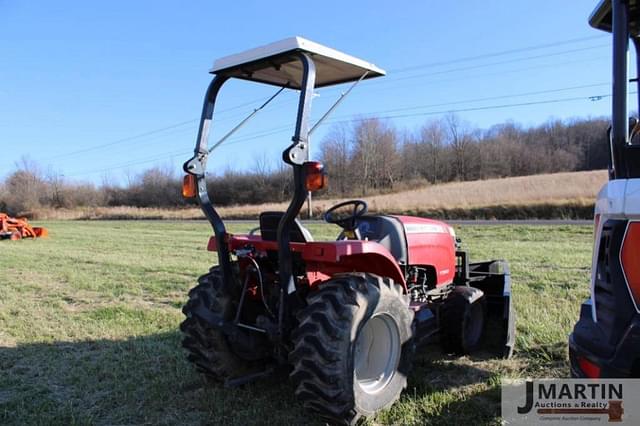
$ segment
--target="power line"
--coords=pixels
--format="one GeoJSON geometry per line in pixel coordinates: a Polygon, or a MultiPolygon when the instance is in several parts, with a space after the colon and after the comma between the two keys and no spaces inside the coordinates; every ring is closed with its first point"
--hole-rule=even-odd
{"type": "Polygon", "coordinates": [[[575,86],[552,89],[526,92],[512,94],[478,98],[447,102],[433,104],[419,105],[380,111],[368,113],[370,115],[382,113],[406,111],[420,109],[468,103],[473,103],[491,100],[506,99],[517,97],[554,93],[580,89],[607,86],[611,83],[602,83],[598,83],[575,86]]]}
{"type": "Polygon", "coordinates": [[[99,173],[103,173],[107,172],[137,165],[145,164],[161,160],[169,159],[178,155],[184,154],[186,157],[189,153],[182,150],[178,151],[174,151],[166,153],[159,154],[156,156],[142,160],[131,161],[129,162],[101,169],[88,171],[84,171],[66,174],[63,176],[68,177],[81,176],[99,173]]]}
{"type": "MultiPolygon", "coordinates": [[[[383,82],[388,83],[432,76],[452,73],[453,72],[465,71],[493,66],[532,60],[543,58],[565,55],[569,53],[572,53],[591,50],[609,46],[609,43],[576,49],[574,49],[551,53],[531,56],[495,62],[448,69],[439,71],[396,78],[395,79],[391,78],[383,82]]],[[[378,80],[382,83],[384,80],[378,80]]]]}
{"type": "MultiPolygon", "coordinates": [[[[131,136],[119,139],[113,141],[74,151],[53,156],[48,159],[52,160],[58,159],[60,158],[73,156],[109,147],[133,140],[139,139],[158,134],[169,130],[174,129],[198,122],[199,122],[199,117],[194,119],[188,120],[172,124],[168,126],[152,130],[131,136]]],[[[217,115],[232,111],[255,103],[267,98],[265,97],[264,97],[250,101],[216,112],[217,115]]],[[[219,119],[218,122],[222,122],[219,119]]]]}
{"type": "MultiPolygon", "coordinates": [[[[436,115],[465,112],[513,108],[527,106],[588,100],[593,102],[593,99],[599,100],[611,97],[611,93],[595,95],[565,98],[560,98],[536,101],[482,106],[457,109],[453,109],[406,114],[387,115],[367,117],[358,117],[352,116],[350,119],[330,120],[330,124],[347,123],[357,121],[362,121],[375,118],[382,119],[390,119],[405,118],[436,115]]],[[[173,151],[175,152],[161,154],[157,157],[149,158],[139,161],[135,161],[113,166],[105,169],[68,174],[67,176],[76,176],[93,174],[106,172],[136,165],[144,164],[164,159],[168,159],[179,154],[189,154],[184,151],[173,151]]],[[[231,145],[246,141],[255,139],[266,136],[283,132],[289,130],[282,127],[273,129],[264,132],[260,135],[238,139],[226,145],[231,145]]],[[[635,94],[638,92],[630,92],[629,95],[635,94]]]]}
{"type": "MultiPolygon", "coordinates": [[[[352,97],[384,91],[402,89],[408,87],[414,88],[429,85],[461,81],[462,77],[458,77],[438,79],[430,79],[425,82],[411,82],[407,84],[399,85],[393,84],[398,80],[389,80],[385,81],[385,79],[371,80],[364,81],[362,84],[367,86],[367,90],[358,92],[352,95],[352,97]],[[393,83],[390,86],[382,87],[385,83],[393,83]],[[376,85],[373,83],[379,83],[376,85]]],[[[465,81],[471,78],[476,78],[494,76],[516,73],[533,70],[560,67],[558,66],[587,62],[604,59],[604,56],[598,56],[596,57],[567,61],[521,67],[504,71],[498,71],[486,73],[476,73],[464,78],[465,81]]],[[[323,93],[327,93],[342,90],[338,87],[323,89],[323,93]]]]}
{"type": "MultiPolygon", "coordinates": [[[[588,37],[572,39],[550,43],[490,53],[447,61],[430,63],[393,70],[393,72],[399,73],[408,71],[464,62],[493,57],[501,56],[528,51],[537,50],[601,38],[604,36],[594,36],[588,37]]],[[[555,56],[602,47],[607,45],[593,46],[553,53],[513,59],[511,60],[451,69],[432,73],[414,75],[395,79],[392,77],[386,80],[377,80],[373,82],[394,84],[399,81],[449,73],[503,64],[555,56]]],[[[106,148],[126,142],[155,135],[173,129],[197,122],[198,118],[188,120],[113,141],[74,151],[53,156],[50,160],[73,156],[106,148]]],[[[264,97],[237,105],[216,113],[216,115],[238,109],[265,99],[264,97]]]]}
{"type": "MultiPolygon", "coordinates": [[[[76,176],[87,175],[106,172],[120,169],[136,165],[149,163],[154,161],[171,158],[177,155],[193,155],[193,150],[188,151],[182,150],[178,150],[159,154],[153,157],[140,160],[131,161],[106,168],[97,170],[89,170],[71,173],[64,176],[76,176]]],[[[231,142],[227,142],[225,145],[221,146],[221,149],[227,146],[236,144],[250,140],[254,140],[263,137],[281,133],[290,129],[291,129],[291,125],[287,125],[259,132],[255,132],[246,137],[230,139],[231,142]]]]}
{"type": "Polygon", "coordinates": [[[199,121],[196,119],[192,119],[157,129],[149,131],[132,136],[127,137],[110,142],[86,148],[63,154],[56,155],[49,158],[52,160],[64,157],[72,156],[112,146],[147,136],[152,135],[168,130],[176,128],[199,121]]]}
{"type": "MultiPolygon", "coordinates": [[[[173,137],[184,134],[191,133],[195,134],[197,129],[191,125],[190,127],[173,129],[173,131],[167,131],[157,132],[161,134],[156,134],[144,136],[141,136],[137,139],[144,139],[146,140],[136,142],[135,147],[136,148],[142,147],[156,142],[161,139],[164,139],[168,137],[173,137]]],[[[275,102],[271,110],[278,109],[288,103],[291,103],[292,99],[276,103],[275,102]]],[[[73,153],[57,155],[56,157],[52,157],[49,159],[54,159],[70,157],[74,155],[73,153]]],[[[222,120],[214,119],[216,124],[224,123],[230,121],[229,116],[222,120]]],[[[235,118],[246,115],[243,113],[241,114],[234,114],[233,118],[235,118]]],[[[102,149],[105,148],[101,146],[99,147],[91,148],[91,151],[102,149]]],[[[194,122],[198,122],[200,119],[194,119],[194,122]]],[[[254,133],[249,133],[250,135],[254,133]]]]}
{"type": "MultiPolygon", "coordinates": [[[[567,40],[515,49],[489,53],[481,55],[466,57],[448,61],[436,62],[398,69],[392,71],[398,73],[419,69],[428,68],[481,59],[501,56],[528,51],[544,49],[601,38],[604,36],[592,36],[567,40]]],[[[192,130],[190,129],[183,129],[175,132],[165,133],[169,130],[176,129],[200,120],[192,119],[110,142],[51,157],[53,159],[76,155],[112,146],[136,139],[149,138],[145,144],[155,139],[192,130]]],[[[604,45],[599,45],[575,49],[514,59],[503,61],[457,68],[425,74],[412,75],[398,79],[388,79],[381,82],[394,84],[399,81],[472,69],[503,64],[561,55],[603,47],[604,45]]],[[[430,105],[392,110],[382,111],[387,112],[406,110],[471,102],[520,96],[525,96],[525,94],[507,95],[499,97],[495,97],[430,105]]],[[[216,115],[240,108],[265,99],[260,98],[217,112],[216,115]]],[[[276,131],[258,132],[259,137],[282,132],[283,130],[276,131]]],[[[246,140],[255,139],[250,137],[234,141],[226,145],[232,145],[246,140]]],[[[529,94],[549,93],[552,91],[541,91],[536,93],[530,92],[529,94]]],[[[543,66],[523,68],[524,70],[545,67],[543,66]]],[[[555,91],[570,90],[570,88],[552,90],[555,91]]],[[[471,111],[477,109],[462,109],[461,111],[471,111]]],[[[553,64],[545,66],[556,66],[560,64],[553,64]]],[[[521,70],[506,71],[508,72],[516,72],[521,70]]],[[[328,121],[335,123],[335,119],[328,121]]],[[[502,73],[493,73],[492,75],[502,73]]],[[[442,112],[433,112],[437,114],[442,112]]]]}
{"type": "MultiPolygon", "coordinates": [[[[375,116],[392,112],[398,112],[452,105],[480,102],[491,100],[505,99],[544,94],[555,93],[566,91],[606,86],[611,84],[603,82],[590,84],[526,92],[495,96],[469,99],[439,103],[422,105],[418,105],[411,107],[382,110],[365,113],[347,115],[335,117],[327,121],[327,124],[356,120],[364,115],[367,116],[375,116]]],[[[232,145],[243,141],[255,139],[273,133],[279,133],[283,130],[290,128],[290,126],[286,125],[247,135],[241,139],[226,145],[232,145]]],[[[601,95],[593,95],[576,98],[577,99],[590,99],[601,95]]],[[[449,112],[458,112],[458,110],[447,110],[435,112],[438,114],[449,112]]]]}
{"type": "Polygon", "coordinates": [[[601,39],[607,36],[603,35],[597,35],[588,37],[578,38],[561,41],[550,43],[531,46],[526,47],[495,52],[474,56],[465,57],[446,61],[434,62],[390,70],[389,73],[393,72],[397,73],[406,72],[416,69],[435,67],[476,60],[507,55],[520,52],[538,50],[586,41],[597,39],[601,39]]]}
{"type": "MultiPolygon", "coordinates": [[[[557,103],[568,102],[582,100],[587,100],[591,101],[596,98],[599,100],[606,98],[611,97],[611,94],[603,94],[599,95],[584,97],[585,96],[577,97],[537,101],[517,103],[475,107],[451,110],[446,110],[397,115],[393,115],[370,117],[373,118],[385,119],[398,118],[404,118],[452,113],[466,112],[508,108],[526,106],[557,103]]],[[[355,118],[353,119],[362,121],[369,118],[355,118]]],[[[634,92],[630,92],[629,94],[634,94],[634,92]]]]}
{"type": "MultiPolygon", "coordinates": [[[[450,105],[487,100],[491,100],[535,94],[549,93],[559,91],[572,90],[570,89],[585,87],[595,87],[606,83],[601,84],[580,86],[572,88],[564,88],[547,91],[533,92],[495,97],[483,98],[452,102],[438,104],[426,105],[421,107],[428,107],[450,105]]],[[[164,133],[167,130],[169,130],[187,122],[183,122],[176,125],[168,126],[164,128],[120,140],[120,141],[124,141],[151,136],[157,133],[163,133],[154,137],[149,139],[138,146],[152,142],[160,138],[193,131],[193,129],[184,129],[169,133],[164,133]]],[[[536,66],[521,68],[513,70],[499,72],[480,75],[475,75],[475,77],[491,75],[499,75],[526,70],[554,67],[565,64],[569,64],[578,62],[582,62],[585,60],[580,60],[576,61],[569,61],[553,64],[548,64],[536,66]]],[[[452,81],[459,81],[461,78],[456,78],[452,79],[436,80],[428,82],[431,83],[438,83],[452,81]]],[[[296,99],[292,99],[277,103],[278,108],[287,103],[290,103],[296,99]]],[[[84,152],[96,150],[101,148],[104,146],[97,146],[80,151],[84,152]]],[[[80,152],[76,152],[53,157],[50,159],[56,159],[61,157],[70,156],[80,152]]],[[[260,131],[258,132],[250,133],[245,136],[250,136],[255,134],[262,135],[264,131],[260,131]]],[[[217,124],[228,120],[216,120],[217,124]]],[[[188,122],[188,123],[192,123],[200,119],[195,119],[188,122]]],[[[225,145],[233,145],[238,142],[232,142],[225,145]]],[[[405,108],[408,109],[416,109],[420,107],[405,108]]],[[[387,87],[382,89],[391,89],[394,87],[387,87]]],[[[251,139],[252,138],[247,139],[243,138],[242,141],[251,139]]],[[[380,90],[380,88],[376,88],[374,90],[380,90]]],[[[381,112],[390,112],[389,110],[381,112]]],[[[400,111],[404,109],[396,109],[400,111]]],[[[111,143],[110,146],[116,143],[111,143]]]]}
{"type": "MultiPolygon", "coordinates": [[[[565,65],[589,62],[606,58],[604,57],[592,57],[592,58],[568,61],[524,67],[515,68],[510,70],[476,74],[465,76],[464,81],[472,79],[518,73],[525,71],[535,70],[549,68],[556,68],[565,65]]],[[[375,87],[364,92],[359,92],[353,96],[357,96],[363,94],[375,93],[383,91],[394,90],[398,90],[409,87],[412,88],[430,86],[443,83],[457,82],[464,80],[461,77],[455,77],[453,78],[431,79],[425,82],[410,82],[410,83],[398,86],[382,87],[375,87]]]]}

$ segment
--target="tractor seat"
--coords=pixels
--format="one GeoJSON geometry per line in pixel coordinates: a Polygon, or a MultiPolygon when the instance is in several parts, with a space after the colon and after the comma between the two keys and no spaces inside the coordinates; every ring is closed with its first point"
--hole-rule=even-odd
{"type": "Polygon", "coordinates": [[[404,229],[402,224],[397,218],[390,216],[363,216],[357,219],[357,227],[361,238],[377,242],[387,249],[399,264],[406,265],[408,256],[407,253],[407,244],[404,229]]]}
{"type": "MultiPolygon", "coordinates": [[[[277,241],[277,231],[279,223],[285,212],[264,212],[260,214],[259,219],[260,231],[262,240],[269,241],[277,241]]],[[[308,229],[307,230],[297,218],[294,221],[290,234],[290,241],[302,243],[314,241],[312,236],[308,229]]]]}

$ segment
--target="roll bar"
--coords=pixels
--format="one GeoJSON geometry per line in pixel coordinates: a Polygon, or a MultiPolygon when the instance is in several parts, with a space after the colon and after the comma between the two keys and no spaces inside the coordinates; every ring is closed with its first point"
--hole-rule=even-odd
{"type": "MultiPolygon", "coordinates": [[[[295,291],[292,256],[290,245],[290,232],[293,224],[303,205],[307,195],[305,184],[305,171],[304,164],[308,157],[308,145],[309,122],[316,73],[313,59],[306,52],[297,52],[296,56],[302,66],[302,85],[299,97],[295,129],[291,145],[283,151],[283,160],[293,168],[294,188],[293,197],[279,223],[277,234],[279,263],[279,276],[281,287],[281,299],[295,291]]],[[[184,163],[183,169],[186,173],[195,176],[197,184],[197,199],[202,209],[212,226],[216,239],[218,257],[224,282],[229,283],[233,276],[230,253],[226,243],[228,235],[224,223],[215,209],[207,191],[205,172],[209,153],[208,146],[208,138],[218,93],[229,77],[222,75],[216,75],[210,84],[206,93],[193,157],[184,163]]],[[[283,318],[287,313],[283,311],[287,303],[280,303],[279,317],[283,318]]]]}

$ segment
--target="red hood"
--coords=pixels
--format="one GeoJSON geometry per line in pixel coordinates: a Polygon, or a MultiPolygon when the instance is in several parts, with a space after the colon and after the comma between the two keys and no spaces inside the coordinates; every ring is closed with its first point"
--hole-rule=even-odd
{"type": "Polygon", "coordinates": [[[403,225],[407,233],[447,233],[451,234],[454,230],[449,225],[441,221],[418,217],[398,215],[393,217],[397,218],[403,225]]]}
{"type": "Polygon", "coordinates": [[[455,245],[455,233],[452,227],[445,223],[440,221],[430,219],[408,216],[394,216],[402,223],[406,236],[408,252],[408,263],[411,265],[428,265],[433,267],[436,271],[437,285],[444,285],[452,282],[454,278],[456,268],[455,245]]]}

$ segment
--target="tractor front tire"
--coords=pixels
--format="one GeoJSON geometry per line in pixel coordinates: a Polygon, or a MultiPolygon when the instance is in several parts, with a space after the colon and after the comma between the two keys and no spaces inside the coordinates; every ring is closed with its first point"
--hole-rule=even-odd
{"type": "Polygon", "coordinates": [[[296,388],[295,393],[305,406],[331,422],[343,424],[355,424],[359,418],[371,416],[379,410],[390,407],[399,397],[406,385],[414,350],[412,323],[414,314],[409,308],[409,297],[403,293],[402,287],[389,279],[370,274],[348,274],[331,279],[307,297],[308,305],[297,313],[299,325],[292,335],[294,346],[289,358],[293,368],[290,376],[296,388]]]}
{"type": "Polygon", "coordinates": [[[454,293],[451,297],[454,297],[447,306],[443,308],[441,331],[441,341],[444,352],[459,355],[467,355],[478,349],[481,343],[486,319],[486,305],[484,296],[472,303],[461,294],[454,293]]]}
{"type": "Polygon", "coordinates": [[[232,321],[235,314],[239,297],[239,290],[234,292],[233,286],[225,285],[220,268],[216,266],[211,269],[209,273],[201,276],[198,280],[198,285],[190,290],[188,301],[182,310],[186,317],[179,327],[184,335],[182,345],[188,352],[188,360],[194,364],[197,370],[205,374],[207,378],[216,381],[222,381],[253,372],[265,364],[260,361],[263,345],[257,343],[254,348],[249,347],[240,352],[222,331],[213,327],[195,314],[196,307],[203,305],[213,314],[219,316],[226,321],[232,321]],[[246,356],[251,352],[253,356],[246,356]]]}

